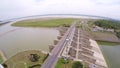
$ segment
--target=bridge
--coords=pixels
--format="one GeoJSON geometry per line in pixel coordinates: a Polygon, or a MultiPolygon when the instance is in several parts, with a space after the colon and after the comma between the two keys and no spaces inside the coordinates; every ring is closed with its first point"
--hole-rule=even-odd
{"type": "MultiPolygon", "coordinates": [[[[76,28],[76,23],[79,21],[74,21],[76,22],[73,22],[71,26],[70,26],[62,37],[59,41],[55,46],[51,52],[51,53],[47,59],[45,61],[41,67],[42,68],[55,68],[55,66],[59,58],[59,56],[62,57],[68,58],[73,60],[76,61],[87,62],[90,66],[90,68],[108,68],[106,62],[100,49],[97,43],[97,42],[90,38],[89,39],[89,35],[86,31],[76,28]]],[[[80,21],[83,22],[85,21],[80,21]]]]}
{"type": "Polygon", "coordinates": [[[69,38],[70,38],[71,33],[74,32],[75,28],[76,21],[69,27],[71,28],[68,28],[67,32],[66,32],[59,42],[57,44],[54,49],[53,49],[51,53],[44,63],[41,68],[54,68],[58,60],[58,58],[61,52],[62,48],[64,48],[67,43],[69,38]]]}

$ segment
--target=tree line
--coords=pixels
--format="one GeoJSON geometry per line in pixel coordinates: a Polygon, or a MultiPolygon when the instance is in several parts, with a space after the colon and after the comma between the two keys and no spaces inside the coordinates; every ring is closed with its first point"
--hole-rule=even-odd
{"type": "Polygon", "coordinates": [[[107,20],[98,20],[94,22],[94,24],[105,29],[114,29],[115,32],[117,37],[120,38],[120,22],[113,21],[107,20]]]}

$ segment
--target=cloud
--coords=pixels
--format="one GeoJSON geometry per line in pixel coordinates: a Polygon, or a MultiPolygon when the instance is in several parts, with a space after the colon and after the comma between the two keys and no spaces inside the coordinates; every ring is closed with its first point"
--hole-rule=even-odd
{"type": "Polygon", "coordinates": [[[96,0],[97,4],[110,5],[119,5],[120,4],[120,0],[96,0]]]}
{"type": "Polygon", "coordinates": [[[7,0],[0,0],[0,18],[3,19],[13,18],[18,17],[29,16],[33,15],[50,14],[85,14],[92,15],[103,16],[115,18],[119,18],[120,20],[120,13],[119,15],[120,9],[119,10],[120,6],[120,3],[119,5],[120,1],[118,0],[68,0],[70,1],[66,0],[9,0],[11,1],[7,0]]]}

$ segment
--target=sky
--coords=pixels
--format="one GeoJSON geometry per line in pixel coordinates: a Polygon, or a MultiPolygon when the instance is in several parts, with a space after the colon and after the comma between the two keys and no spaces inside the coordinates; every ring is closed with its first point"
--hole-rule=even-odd
{"type": "Polygon", "coordinates": [[[52,14],[79,14],[90,15],[101,16],[108,17],[116,19],[119,19],[120,21],[120,0],[0,0],[0,20],[4,20],[9,19],[22,17],[27,16],[37,15],[52,14]]]}

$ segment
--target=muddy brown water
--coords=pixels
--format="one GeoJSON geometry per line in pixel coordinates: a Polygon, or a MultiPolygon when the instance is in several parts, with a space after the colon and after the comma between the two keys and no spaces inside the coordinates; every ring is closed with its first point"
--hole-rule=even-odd
{"type": "MultiPolygon", "coordinates": [[[[7,57],[10,57],[14,55],[19,52],[27,50],[32,50],[30,49],[34,50],[35,49],[40,50],[49,51],[48,46],[49,45],[53,44],[53,40],[55,40],[59,34],[59,31],[57,29],[53,28],[29,28],[15,27],[9,26],[12,24],[10,23],[8,24],[7,24],[3,26],[0,27],[0,49],[5,53],[7,57]]],[[[120,45],[116,45],[118,46],[100,46],[101,49],[103,53],[109,67],[110,68],[120,68],[120,45]]]]}
{"type": "Polygon", "coordinates": [[[53,44],[53,40],[57,39],[58,34],[59,36],[59,31],[55,28],[29,28],[17,27],[13,27],[9,25],[11,24],[7,24],[7,25],[0,27],[0,50],[1,50],[5,53],[8,58],[14,55],[19,52],[27,50],[34,50],[34,49],[46,51],[48,52],[49,51],[48,46],[53,44]]]}

